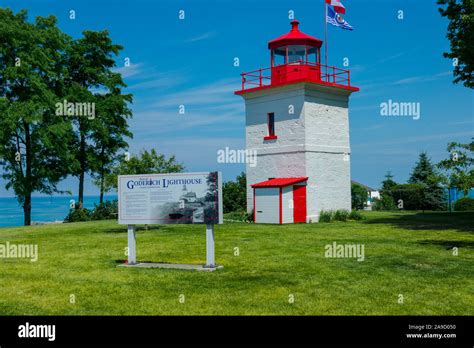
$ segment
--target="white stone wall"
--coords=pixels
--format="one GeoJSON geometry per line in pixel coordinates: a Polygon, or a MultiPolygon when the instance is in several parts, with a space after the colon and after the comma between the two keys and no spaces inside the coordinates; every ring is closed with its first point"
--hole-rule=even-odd
{"type": "Polygon", "coordinates": [[[253,205],[253,191],[249,185],[276,177],[304,176],[305,171],[304,140],[305,136],[303,108],[304,102],[304,89],[292,87],[274,89],[269,93],[252,93],[246,97],[246,149],[257,151],[257,166],[251,167],[248,163],[246,167],[247,179],[247,210],[251,212],[253,205]],[[268,135],[267,116],[272,111],[275,116],[275,133],[279,139],[265,141],[264,137],[268,135]],[[293,110],[289,107],[293,105],[293,110]]]}
{"type": "Polygon", "coordinates": [[[350,165],[350,161],[344,160],[343,155],[339,154],[308,152],[306,153],[307,161],[307,176],[309,176],[307,190],[307,215],[313,222],[318,221],[320,211],[323,210],[351,209],[350,165]]]}
{"type": "Polygon", "coordinates": [[[338,88],[333,88],[312,84],[302,83],[245,94],[246,106],[246,141],[247,149],[257,150],[257,165],[251,168],[247,163],[247,207],[250,212],[253,206],[253,191],[249,185],[275,177],[295,177],[308,176],[307,199],[307,209],[308,221],[317,222],[320,210],[351,209],[350,180],[350,154],[348,108],[349,91],[338,88]],[[275,133],[279,138],[271,141],[262,140],[267,134],[267,115],[270,111],[275,114],[275,133]],[[291,105],[295,113],[289,113],[291,105]]]}
{"type": "Polygon", "coordinates": [[[350,159],[349,123],[348,116],[348,95],[344,93],[335,93],[315,88],[307,88],[304,106],[306,152],[306,176],[309,176],[307,200],[308,220],[317,221],[321,210],[351,209],[350,159]]]}

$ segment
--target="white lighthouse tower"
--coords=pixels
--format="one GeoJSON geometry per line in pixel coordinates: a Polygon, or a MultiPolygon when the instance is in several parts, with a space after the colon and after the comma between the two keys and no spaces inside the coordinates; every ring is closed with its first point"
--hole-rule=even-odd
{"type": "Polygon", "coordinates": [[[246,148],[257,152],[257,163],[254,167],[247,164],[247,211],[254,211],[254,221],[258,223],[274,223],[317,222],[321,210],[351,209],[350,153],[348,107],[349,96],[359,88],[350,85],[350,71],[320,64],[320,49],[323,42],[300,31],[298,27],[299,21],[293,20],[290,32],[268,43],[271,54],[271,67],[242,74],[242,88],[234,93],[245,98],[246,118],[246,148]]]}

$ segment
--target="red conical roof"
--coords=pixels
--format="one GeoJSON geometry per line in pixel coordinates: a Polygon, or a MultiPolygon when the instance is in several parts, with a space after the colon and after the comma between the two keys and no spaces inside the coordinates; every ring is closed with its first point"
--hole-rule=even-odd
{"type": "Polygon", "coordinates": [[[316,47],[321,47],[322,41],[314,37],[308,35],[302,32],[298,28],[299,23],[296,19],[291,22],[292,29],[288,33],[268,42],[268,49],[272,49],[284,46],[291,45],[306,45],[316,47]]]}

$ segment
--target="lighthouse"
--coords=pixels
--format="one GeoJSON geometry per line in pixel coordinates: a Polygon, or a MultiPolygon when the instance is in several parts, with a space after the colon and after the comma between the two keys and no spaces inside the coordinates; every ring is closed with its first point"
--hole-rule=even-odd
{"type": "Polygon", "coordinates": [[[242,73],[241,87],[235,94],[242,96],[245,102],[246,124],[246,149],[257,154],[256,163],[246,164],[247,184],[247,211],[253,213],[255,223],[294,223],[317,222],[322,210],[351,209],[350,151],[349,132],[349,115],[348,108],[350,95],[360,89],[351,85],[350,71],[321,64],[320,52],[323,41],[299,31],[299,21],[292,20],[290,32],[268,42],[270,57],[270,67],[242,73]]]}

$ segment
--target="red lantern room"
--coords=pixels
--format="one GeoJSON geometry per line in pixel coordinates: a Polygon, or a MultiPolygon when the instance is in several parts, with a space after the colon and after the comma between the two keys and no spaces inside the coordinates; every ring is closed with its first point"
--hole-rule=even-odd
{"type": "Polygon", "coordinates": [[[299,23],[296,19],[291,22],[292,28],[290,32],[273,40],[268,43],[268,47],[271,51],[271,84],[277,84],[284,83],[288,81],[304,78],[320,81],[321,77],[320,68],[320,49],[322,45],[322,41],[306,34],[300,31],[298,27],[299,23]]]}
{"type": "Polygon", "coordinates": [[[321,64],[321,58],[320,51],[323,41],[306,34],[299,30],[299,23],[296,19],[291,22],[291,29],[288,33],[268,42],[268,46],[271,54],[271,59],[270,68],[265,68],[241,74],[242,78],[242,89],[234,93],[241,95],[246,92],[264,88],[276,87],[281,85],[302,82],[310,82],[358,91],[359,89],[350,85],[350,71],[334,67],[321,64]]]}

